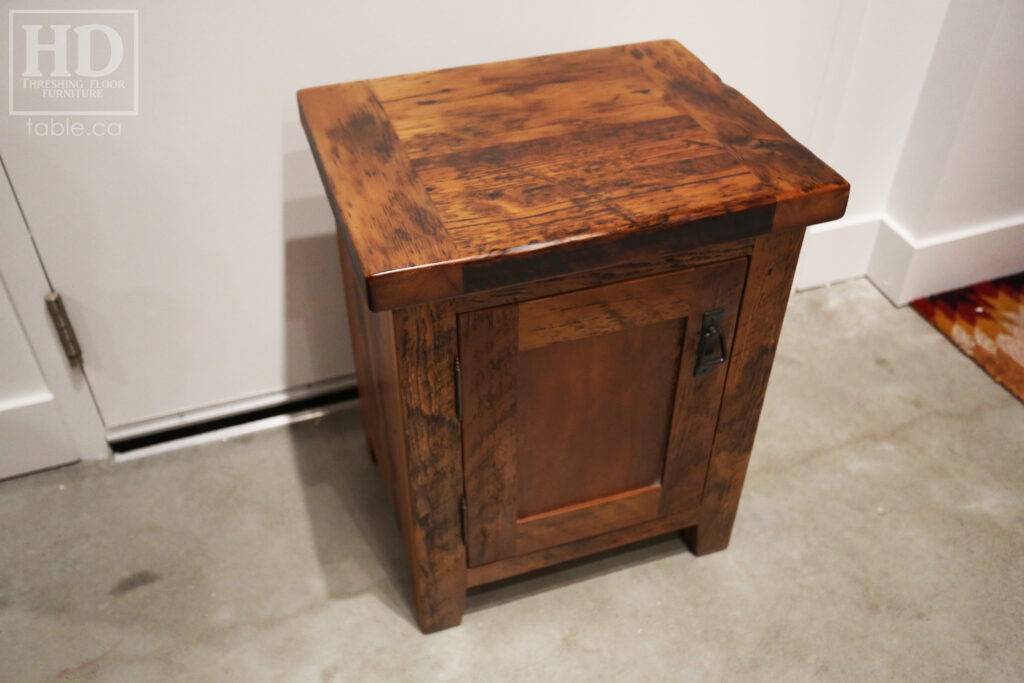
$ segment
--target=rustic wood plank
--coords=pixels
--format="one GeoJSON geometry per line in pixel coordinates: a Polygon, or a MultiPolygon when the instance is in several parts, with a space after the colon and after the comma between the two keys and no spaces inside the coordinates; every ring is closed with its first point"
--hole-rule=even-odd
{"type": "Polygon", "coordinates": [[[610,549],[667,534],[691,526],[697,518],[696,509],[675,516],[662,517],[640,524],[533,552],[477,567],[470,568],[467,573],[469,586],[473,587],[488,584],[513,576],[562,563],[610,549]]]}
{"type": "Polygon", "coordinates": [[[702,279],[693,288],[693,315],[688,319],[681,359],[669,434],[665,467],[662,477],[663,494],[661,514],[666,515],[681,513],[692,508],[693,501],[700,501],[706,474],[728,365],[723,365],[706,375],[694,377],[700,340],[703,312],[719,310],[723,312],[721,328],[727,342],[727,356],[731,358],[738,310],[746,276],[747,262],[744,258],[697,270],[702,279]]]}
{"type": "Polygon", "coordinates": [[[701,305],[705,295],[700,291],[705,284],[713,282],[721,268],[688,270],[635,280],[612,287],[593,288],[563,295],[524,302],[519,307],[519,350],[526,350],[560,342],[573,340],[686,317],[694,305],[701,305]]]}
{"type": "MultiPolygon", "coordinates": [[[[372,308],[388,308],[395,300],[387,291],[388,274],[428,264],[443,264],[451,258],[452,250],[445,229],[429,197],[414,171],[387,116],[367,81],[300,90],[298,99],[302,121],[341,231],[353,248],[353,257],[361,266],[372,308]]],[[[419,277],[417,286],[426,288],[435,299],[460,293],[459,270],[438,267],[427,277],[419,277]]]]}
{"type": "Polygon", "coordinates": [[[404,460],[401,474],[407,488],[404,520],[402,526],[411,565],[417,617],[422,631],[429,632],[459,624],[464,610],[466,582],[466,555],[460,531],[460,504],[463,488],[459,422],[456,417],[456,394],[453,369],[457,341],[456,318],[450,307],[442,303],[404,309],[394,312],[395,345],[405,438],[404,460]]]}
{"type": "Polygon", "coordinates": [[[632,57],[651,78],[669,93],[668,100],[696,120],[720,141],[734,151],[737,157],[769,186],[774,188],[777,207],[775,229],[798,227],[839,218],[845,211],[850,185],[838,174],[793,138],[740,93],[722,82],[720,78],[676,40],[666,40],[616,48],[632,57]]]}
{"type": "Polygon", "coordinates": [[[487,563],[514,554],[516,541],[517,479],[516,457],[517,439],[516,333],[518,308],[510,305],[459,316],[459,349],[462,371],[463,452],[464,474],[467,505],[467,552],[470,566],[487,563]]]}
{"type": "Polygon", "coordinates": [[[724,549],[728,544],[746,472],[779,335],[790,292],[804,231],[795,229],[770,233],[759,238],[750,262],[746,287],[741,305],[718,424],[704,488],[701,517],[696,526],[687,530],[684,536],[694,553],[700,555],[724,549]]]}
{"type": "Polygon", "coordinates": [[[550,54],[404,74],[376,79],[374,83],[380,86],[383,100],[389,103],[398,99],[421,99],[425,97],[445,98],[456,101],[478,96],[499,93],[515,96],[546,83],[557,83],[563,81],[567,71],[575,73],[588,71],[596,77],[603,75],[620,63],[618,57],[609,53],[608,48],[593,48],[574,52],[550,54]],[[452,77],[458,77],[466,86],[477,89],[465,92],[446,89],[452,77]]]}
{"type": "Polygon", "coordinates": [[[400,308],[621,263],[653,253],[677,252],[840,217],[849,191],[846,182],[673,40],[655,42],[313,88],[298,93],[303,119],[342,232],[360,266],[372,310],[400,308]]]}
{"type": "Polygon", "coordinates": [[[770,206],[737,213],[710,217],[687,224],[685,230],[624,230],[577,242],[570,240],[559,243],[557,249],[547,247],[536,249],[529,245],[496,258],[468,261],[463,266],[463,280],[466,293],[484,292],[492,289],[611,266],[619,266],[660,254],[666,257],[700,248],[749,238],[771,231],[774,207],[770,206]]]}
{"type": "Polygon", "coordinates": [[[452,302],[458,312],[462,312],[565,293],[585,288],[611,284],[635,278],[647,277],[748,256],[753,250],[754,238],[747,238],[678,253],[651,254],[644,258],[639,258],[606,268],[571,273],[485,291],[461,297],[452,302]]]}
{"type": "Polygon", "coordinates": [[[662,226],[772,203],[771,189],[739,162],[732,153],[686,115],[611,126],[592,125],[564,135],[518,143],[495,144],[472,150],[413,160],[452,237],[467,254],[481,241],[495,252],[523,244],[562,240],[584,233],[662,226]]]}
{"type": "Polygon", "coordinates": [[[563,543],[567,540],[585,538],[617,529],[649,521],[657,517],[662,493],[660,485],[656,484],[641,489],[637,489],[596,500],[517,520],[516,554],[526,554],[547,547],[563,543]]]}
{"type": "Polygon", "coordinates": [[[530,244],[548,244],[623,231],[661,229],[671,224],[684,231],[686,224],[704,218],[773,204],[772,190],[688,116],[611,126],[591,126],[569,134],[519,143],[492,145],[475,150],[413,161],[461,254],[473,254],[486,244],[489,254],[498,254],[530,244]]]}
{"type": "Polygon", "coordinates": [[[598,123],[605,125],[627,124],[678,114],[673,108],[662,101],[664,93],[652,87],[636,88],[647,79],[638,70],[626,71],[620,66],[598,71],[595,67],[561,68],[556,72],[537,73],[529,68],[511,72],[500,82],[491,77],[484,83],[479,77],[456,70],[445,76],[445,93],[427,93],[422,97],[395,99],[388,79],[373,81],[374,88],[380,95],[384,108],[396,123],[396,129],[412,159],[427,157],[440,152],[446,153],[477,149],[483,144],[519,142],[553,137],[576,131],[582,126],[598,123]]]}
{"type": "Polygon", "coordinates": [[[390,439],[385,424],[388,412],[384,404],[383,389],[384,380],[380,364],[388,362],[385,356],[392,352],[393,347],[383,343],[382,325],[390,323],[390,313],[373,313],[368,310],[363,281],[354,274],[354,267],[343,245],[339,244],[348,320],[359,390],[361,418],[366,438],[373,458],[378,465],[390,499],[397,512],[397,506],[394,471],[395,448],[390,439]]]}
{"type": "Polygon", "coordinates": [[[663,468],[678,367],[683,322],[678,318],[553,344],[519,353],[516,364],[518,381],[517,448],[518,517],[523,518],[659,483],[663,468]]]}

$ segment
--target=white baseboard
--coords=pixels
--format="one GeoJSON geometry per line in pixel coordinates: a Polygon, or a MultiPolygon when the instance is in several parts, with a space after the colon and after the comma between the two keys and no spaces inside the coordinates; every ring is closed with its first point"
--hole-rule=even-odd
{"type": "Polygon", "coordinates": [[[206,407],[187,410],[177,414],[123,425],[106,429],[106,437],[108,441],[117,441],[155,434],[161,432],[272,407],[333,392],[356,387],[355,376],[344,376],[293,388],[274,391],[206,407]]]}
{"type": "Polygon", "coordinates": [[[805,235],[800,257],[794,278],[794,287],[799,290],[807,289],[864,276],[867,271],[880,221],[877,216],[841,220],[809,227],[805,235]]]}
{"type": "Polygon", "coordinates": [[[907,229],[888,217],[881,218],[873,251],[867,267],[867,276],[894,304],[903,305],[918,298],[963,287],[974,283],[1024,271],[1024,215],[1007,220],[979,225],[953,233],[926,239],[915,239],[907,229]]]}
{"type": "Polygon", "coordinates": [[[236,425],[139,448],[114,455],[114,462],[124,462],[175,451],[194,446],[221,441],[239,436],[320,418],[331,413],[347,408],[355,404],[355,399],[281,415],[277,415],[236,425]]]}

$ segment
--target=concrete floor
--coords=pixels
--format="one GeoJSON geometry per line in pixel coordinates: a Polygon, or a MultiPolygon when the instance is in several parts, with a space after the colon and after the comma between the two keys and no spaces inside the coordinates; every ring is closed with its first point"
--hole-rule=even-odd
{"type": "Polygon", "coordinates": [[[795,295],[789,310],[731,549],[697,560],[672,536],[473,593],[463,626],[427,637],[420,635],[410,613],[406,567],[389,509],[366,453],[356,410],[338,412],[322,419],[124,464],[79,466],[0,483],[0,680],[209,681],[567,680],[650,681],[683,680],[1018,680],[1024,677],[1024,407],[908,309],[894,309],[864,280],[795,295]]]}

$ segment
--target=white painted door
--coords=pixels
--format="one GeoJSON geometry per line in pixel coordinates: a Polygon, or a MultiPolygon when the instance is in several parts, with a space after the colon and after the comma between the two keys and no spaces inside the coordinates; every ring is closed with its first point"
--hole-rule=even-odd
{"type": "Polygon", "coordinates": [[[68,363],[64,357],[55,331],[48,320],[44,298],[50,289],[6,175],[0,173],[0,479],[48,468],[86,458],[101,457],[107,450],[101,420],[89,393],[84,375],[68,363]]]}
{"type": "Polygon", "coordinates": [[[77,455],[71,444],[70,435],[52,393],[47,386],[4,286],[0,294],[0,479],[77,460],[77,455]]]}

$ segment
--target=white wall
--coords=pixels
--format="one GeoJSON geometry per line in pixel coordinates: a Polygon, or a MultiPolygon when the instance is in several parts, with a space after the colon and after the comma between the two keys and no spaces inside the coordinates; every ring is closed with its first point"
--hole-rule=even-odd
{"type": "MultiPolygon", "coordinates": [[[[804,286],[864,273],[878,220],[915,109],[948,1],[823,0],[706,2],[702,0],[481,3],[477,0],[280,3],[266,0],[244,3],[146,1],[132,4],[100,2],[97,6],[140,7],[141,115],[125,121],[121,139],[41,139],[27,136],[22,118],[2,117],[2,152],[52,281],[63,294],[86,354],[86,368],[107,427],[121,436],[277,399],[309,385],[315,390],[346,381],[352,370],[330,214],[298,121],[293,92],[304,86],[665,37],[677,38],[853,183],[849,219],[840,227],[809,237],[798,277],[804,286]]],[[[45,7],[84,7],[89,3],[47,0],[45,7]]]]}
{"type": "Polygon", "coordinates": [[[795,286],[800,289],[862,276],[866,272],[875,241],[883,207],[898,166],[903,143],[909,132],[949,0],[921,0],[907,1],[872,0],[845,5],[847,30],[855,45],[843,47],[837,54],[847,55],[848,65],[837,70],[830,87],[839,91],[838,103],[823,116],[821,124],[830,136],[813,150],[831,164],[852,184],[846,216],[839,220],[809,228],[795,278],[795,286]]]}
{"type": "Polygon", "coordinates": [[[931,63],[886,205],[881,237],[869,270],[874,281],[895,301],[901,304],[917,297],[1024,270],[1024,55],[1024,4],[1017,0],[953,0],[931,63]]]}

